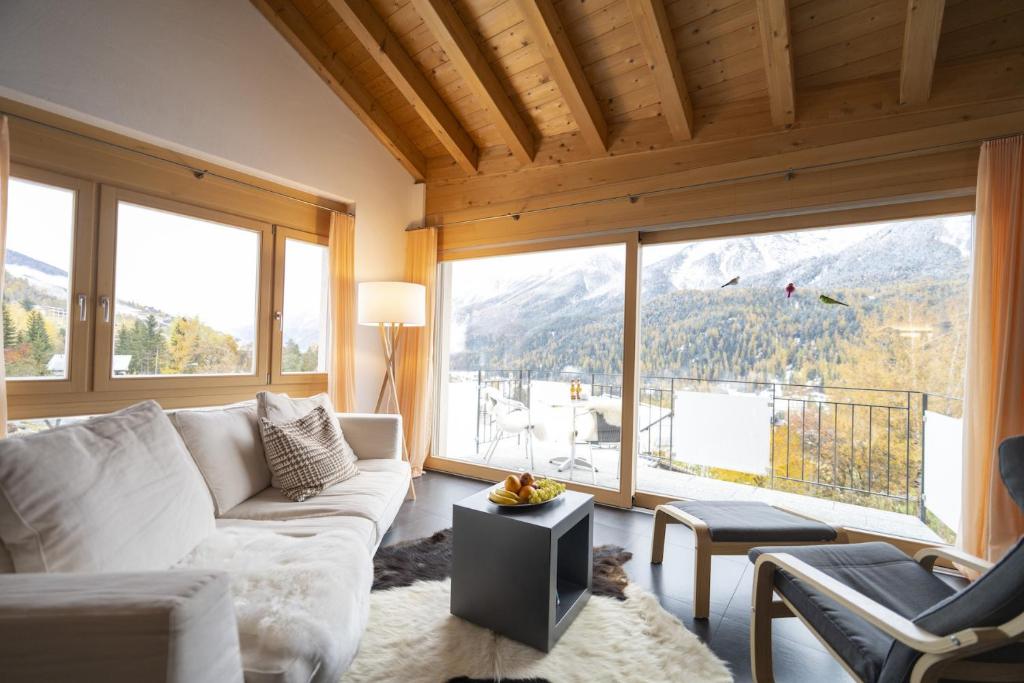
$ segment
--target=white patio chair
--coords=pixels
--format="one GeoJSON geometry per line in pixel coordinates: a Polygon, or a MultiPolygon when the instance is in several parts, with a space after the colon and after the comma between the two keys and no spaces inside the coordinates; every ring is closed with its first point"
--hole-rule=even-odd
{"type": "Polygon", "coordinates": [[[519,437],[524,448],[524,454],[529,459],[531,471],[534,469],[533,444],[533,435],[537,426],[531,421],[529,408],[521,402],[507,398],[495,387],[486,387],[483,391],[486,412],[493,421],[497,428],[497,432],[483,459],[484,463],[489,464],[501,440],[513,436],[519,437]]]}

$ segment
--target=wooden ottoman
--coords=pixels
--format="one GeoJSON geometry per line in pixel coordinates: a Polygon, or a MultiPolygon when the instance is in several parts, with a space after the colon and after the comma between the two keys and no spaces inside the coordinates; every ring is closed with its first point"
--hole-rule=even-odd
{"type": "Polygon", "coordinates": [[[658,506],[655,511],[651,558],[652,564],[660,564],[663,558],[666,525],[672,523],[684,524],[693,531],[695,538],[694,619],[705,619],[709,616],[711,560],[713,555],[746,555],[751,548],[762,546],[810,545],[848,542],[845,531],[817,520],[761,502],[747,501],[676,501],[658,506]]]}

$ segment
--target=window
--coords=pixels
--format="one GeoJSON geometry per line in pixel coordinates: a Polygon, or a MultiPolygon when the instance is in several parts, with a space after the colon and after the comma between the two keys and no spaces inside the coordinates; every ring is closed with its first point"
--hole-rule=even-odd
{"type": "Polygon", "coordinates": [[[282,346],[280,367],[283,374],[316,373],[326,373],[328,341],[328,250],[326,246],[301,239],[287,236],[283,238],[284,246],[283,304],[281,326],[282,346]]]}
{"type": "Polygon", "coordinates": [[[117,238],[113,310],[114,342],[111,363],[112,376],[222,375],[254,374],[260,255],[260,233],[249,230],[121,201],[117,204],[117,238]]]}
{"type": "Polygon", "coordinates": [[[538,474],[618,490],[622,410],[622,380],[625,246],[612,245],[464,260],[442,264],[441,373],[441,437],[438,450],[443,457],[510,470],[531,470],[538,474]]]}
{"type": "Polygon", "coordinates": [[[11,164],[7,250],[7,285],[2,305],[5,325],[4,354],[12,429],[22,427],[21,421],[109,411],[141,399],[158,399],[168,407],[215,405],[251,399],[259,389],[285,383],[283,390],[299,397],[325,390],[328,343],[328,264],[326,231],[330,216],[326,210],[233,183],[192,177],[175,166],[155,165],[124,154],[103,167],[103,183],[95,179],[89,156],[80,151],[77,139],[70,155],[60,157],[79,177],[16,163],[11,164]],[[154,187],[174,200],[116,186],[113,182],[154,187]],[[287,222],[297,228],[279,228],[254,216],[287,222]]]}
{"type": "Polygon", "coordinates": [[[643,248],[640,404],[638,408],[637,489],[682,498],[750,496],[756,487],[764,499],[780,502],[795,493],[829,500],[840,523],[849,523],[851,513],[868,528],[935,541],[921,521],[949,539],[959,520],[946,504],[959,485],[958,455],[945,453],[958,437],[967,318],[972,216],[958,215],[649,246],[643,248]],[[945,438],[925,438],[925,426],[944,430],[945,438]]]}
{"type": "Polygon", "coordinates": [[[5,365],[8,378],[63,378],[67,376],[68,326],[71,305],[70,282],[75,197],[73,190],[12,178],[9,184],[10,191],[3,310],[5,365]]]}

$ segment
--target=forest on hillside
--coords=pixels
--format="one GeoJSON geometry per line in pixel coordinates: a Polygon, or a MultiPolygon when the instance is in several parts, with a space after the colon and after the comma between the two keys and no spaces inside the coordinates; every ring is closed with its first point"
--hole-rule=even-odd
{"type": "MultiPolygon", "coordinates": [[[[966,291],[960,281],[923,280],[894,284],[883,289],[851,288],[831,293],[849,307],[820,304],[815,296],[799,294],[789,299],[772,288],[678,289],[643,301],[641,316],[641,373],[646,377],[674,377],[837,386],[855,386],[924,392],[960,396],[967,309],[966,291]]],[[[584,373],[621,374],[622,297],[590,307],[566,306],[555,316],[539,317],[534,327],[522,320],[505,327],[467,325],[464,350],[451,355],[451,370],[506,370],[557,371],[571,369],[584,373]]]]}

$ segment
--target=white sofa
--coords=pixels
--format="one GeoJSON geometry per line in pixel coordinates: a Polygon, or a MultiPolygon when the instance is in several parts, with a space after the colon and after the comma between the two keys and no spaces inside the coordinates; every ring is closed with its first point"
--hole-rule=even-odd
{"type": "Polygon", "coordinates": [[[163,412],[151,401],[100,418],[34,435],[0,440],[0,574],[0,659],[3,681],[133,681],[282,683],[336,681],[355,655],[367,619],[373,555],[410,489],[410,468],[401,458],[401,420],[393,415],[338,414],[339,423],[358,460],[358,475],[298,504],[271,487],[252,403],[209,410],[163,412]]]}

